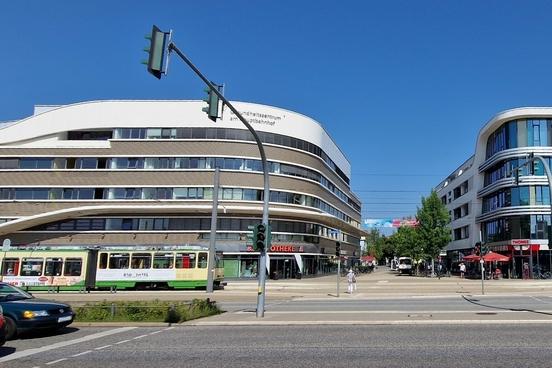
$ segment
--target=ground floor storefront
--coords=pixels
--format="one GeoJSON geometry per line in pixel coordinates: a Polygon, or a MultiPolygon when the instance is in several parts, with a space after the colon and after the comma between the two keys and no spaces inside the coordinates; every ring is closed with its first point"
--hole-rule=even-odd
{"type": "MultiPolygon", "coordinates": [[[[337,265],[335,257],[324,254],[270,253],[267,253],[267,274],[270,279],[284,279],[308,277],[324,275],[332,273],[336,271],[337,265]]],[[[225,278],[257,278],[258,270],[259,253],[223,253],[224,272],[225,278]]]]}
{"type": "MultiPolygon", "coordinates": [[[[506,242],[495,244],[487,244],[490,251],[501,255],[508,258],[501,261],[494,261],[488,262],[484,261],[485,271],[489,277],[499,277],[523,279],[543,279],[552,278],[552,252],[546,240],[513,239],[506,242]]],[[[465,260],[474,252],[474,248],[449,251],[445,260],[448,269],[453,272],[457,272],[460,263],[464,263],[467,268],[467,273],[481,276],[481,268],[479,259],[469,261],[465,260]]]]}

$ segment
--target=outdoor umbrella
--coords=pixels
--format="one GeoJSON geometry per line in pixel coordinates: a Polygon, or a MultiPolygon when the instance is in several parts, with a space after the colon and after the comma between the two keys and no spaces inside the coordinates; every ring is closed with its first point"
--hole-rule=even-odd
{"type": "Polygon", "coordinates": [[[510,257],[506,256],[493,252],[490,252],[484,256],[483,259],[486,262],[491,262],[495,261],[502,262],[508,262],[510,259],[510,257]]]}
{"type": "Polygon", "coordinates": [[[463,257],[463,261],[472,262],[478,261],[480,260],[480,256],[473,254],[466,256],[463,257]]]}

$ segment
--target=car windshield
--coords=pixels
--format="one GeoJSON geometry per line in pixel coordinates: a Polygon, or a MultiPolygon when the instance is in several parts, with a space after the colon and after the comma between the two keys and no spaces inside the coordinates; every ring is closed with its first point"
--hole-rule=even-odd
{"type": "Polygon", "coordinates": [[[8,284],[0,283],[0,301],[12,300],[27,299],[33,298],[32,295],[14,286],[8,284]]]}

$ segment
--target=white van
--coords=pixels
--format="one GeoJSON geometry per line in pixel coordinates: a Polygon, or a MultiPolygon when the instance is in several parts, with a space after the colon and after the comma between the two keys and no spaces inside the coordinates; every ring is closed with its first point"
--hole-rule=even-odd
{"type": "Polygon", "coordinates": [[[412,259],[409,257],[399,257],[398,262],[398,269],[401,275],[402,274],[407,274],[411,275],[412,273],[412,259]]]}

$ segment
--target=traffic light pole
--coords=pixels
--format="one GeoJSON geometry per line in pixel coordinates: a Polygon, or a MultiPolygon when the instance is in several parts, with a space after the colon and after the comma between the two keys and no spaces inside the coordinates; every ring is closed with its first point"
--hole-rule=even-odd
{"type": "Polygon", "coordinates": [[[214,288],[213,286],[214,276],[216,247],[215,248],[216,242],[217,216],[218,212],[218,203],[219,181],[220,169],[216,166],[214,176],[213,199],[213,204],[212,213],[210,235],[209,242],[208,265],[207,283],[206,292],[208,293],[212,293],[214,288]]]}
{"type": "MultiPolygon", "coordinates": [[[[222,94],[199,70],[177,47],[171,40],[168,46],[169,53],[174,51],[208,86],[239,119],[247,128],[253,136],[258,146],[263,166],[264,180],[264,198],[262,222],[268,229],[269,189],[269,170],[263,145],[258,135],[251,125],[247,121],[238,111],[222,94]]],[[[266,274],[266,259],[267,261],[266,246],[260,251],[258,271],[258,281],[257,304],[256,317],[264,317],[265,294],[266,274]]]]}

